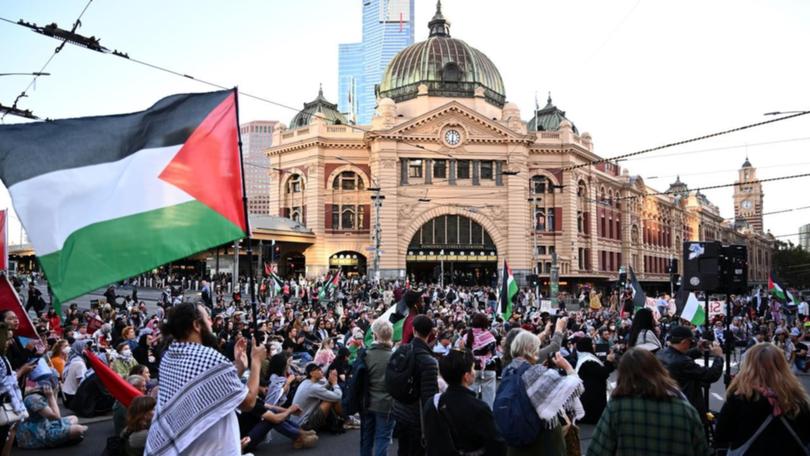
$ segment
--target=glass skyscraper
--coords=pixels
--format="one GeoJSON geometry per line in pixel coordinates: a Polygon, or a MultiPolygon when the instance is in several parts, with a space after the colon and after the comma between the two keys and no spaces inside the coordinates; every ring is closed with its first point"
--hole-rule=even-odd
{"type": "Polygon", "coordinates": [[[370,124],[375,107],[375,85],[379,83],[388,64],[397,53],[414,42],[413,20],[414,16],[414,0],[361,0],[363,4],[363,19],[362,42],[356,43],[339,44],[338,109],[358,124],[370,124]]]}

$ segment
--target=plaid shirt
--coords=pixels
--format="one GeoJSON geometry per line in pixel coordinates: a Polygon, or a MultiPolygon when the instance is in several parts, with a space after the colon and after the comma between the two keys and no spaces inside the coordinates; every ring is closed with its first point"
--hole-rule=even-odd
{"type": "Polygon", "coordinates": [[[635,455],[644,456],[702,456],[710,454],[702,424],[696,411],[687,401],[676,398],[660,401],[633,397],[614,399],[609,402],[596,427],[586,456],[618,455],[627,456],[635,455]]]}

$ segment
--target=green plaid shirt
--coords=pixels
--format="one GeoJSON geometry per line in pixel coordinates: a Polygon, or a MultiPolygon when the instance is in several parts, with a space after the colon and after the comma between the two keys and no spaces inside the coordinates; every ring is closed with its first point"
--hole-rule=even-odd
{"type": "Polygon", "coordinates": [[[639,398],[622,398],[610,400],[596,427],[586,456],[611,456],[615,455],[628,456],[705,456],[710,454],[703,427],[696,410],[685,400],[677,398],[661,401],[639,398]]]}

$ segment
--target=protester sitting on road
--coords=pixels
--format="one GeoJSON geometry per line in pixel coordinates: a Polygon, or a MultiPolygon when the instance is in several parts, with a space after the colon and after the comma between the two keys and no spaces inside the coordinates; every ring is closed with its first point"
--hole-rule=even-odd
{"type": "Polygon", "coordinates": [[[217,339],[211,331],[211,323],[206,306],[189,303],[181,303],[172,308],[160,333],[172,335],[173,340],[164,353],[161,362],[160,389],[154,423],[150,430],[145,451],[150,454],[174,453],[197,454],[239,454],[241,449],[238,425],[235,410],[249,411],[254,407],[258,391],[260,368],[266,356],[266,349],[263,344],[253,343],[251,349],[251,363],[247,385],[242,384],[241,377],[248,365],[247,341],[241,338],[236,345],[235,362],[231,362],[213,348],[217,343],[217,339]]]}
{"type": "MultiPolygon", "coordinates": [[[[11,406],[12,410],[21,418],[26,418],[28,413],[24,403],[21,390],[19,384],[21,379],[24,379],[34,368],[33,364],[27,363],[15,371],[13,370],[10,362],[6,355],[9,347],[13,342],[11,332],[8,325],[4,321],[0,321],[0,393],[11,406]]],[[[14,431],[12,428],[17,423],[8,423],[0,427],[0,445],[2,445],[2,456],[9,456],[14,439],[14,431]]]]}
{"type": "MultiPolygon", "coordinates": [[[[116,435],[119,435],[123,430],[126,424],[127,408],[120,402],[116,400],[112,407],[113,415],[113,428],[116,435]]],[[[128,383],[143,394],[146,394],[146,379],[139,375],[131,375],[126,378],[128,383]]]]}
{"type": "MultiPolygon", "coordinates": [[[[536,436],[524,436],[531,444],[519,447],[506,438],[507,454],[511,456],[540,454],[562,456],[567,453],[563,429],[565,415],[572,414],[577,420],[583,416],[575,411],[582,408],[578,398],[584,389],[573,368],[558,351],[550,359],[552,365],[547,367],[542,364],[550,357],[539,359],[541,340],[529,331],[521,331],[515,337],[510,348],[512,359],[504,374],[504,379],[509,375],[520,375],[521,380],[520,385],[525,388],[531,405],[537,413],[542,423],[536,436]],[[562,369],[566,375],[560,375],[556,369],[562,369]]],[[[496,408],[500,402],[496,394],[496,408]]],[[[508,408],[508,403],[500,405],[508,408]]]]}
{"type": "Polygon", "coordinates": [[[62,391],[65,397],[65,405],[70,409],[73,397],[76,393],[85,375],[87,368],[83,353],[90,341],[85,339],[81,339],[74,342],[71,347],[67,363],[63,375],[62,391]]]}
{"type": "Polygon", "coordinates": [[[290,359],[286,353],[280,353],[273,356],[269,361],[269,379],[264,403],[258,404],[250,414],[243,414],[240,418],[240,428],[243,423],[249,426],[249,431],[243,436],[243,451],[252,451],[265,440],[268,433],[273,429],[292,440],[294,448],[311,448],[317,443],[318,439],[315,431],[302,430],[298,424],[292,420],[291,416],[300,412],[300,408],[294,404],[287,408],[283,408],[291,384],[295,379],[295,375],[289,374],[289,365],[290,359]],[[252,415],[253,419],[249,421],[245,415],[252,415]]]}
{"type": "Polygon", "coordinates": [[[116,348],[116,352],[112,353],[113,360],[110,364],[111,369],[123,377],[126,377],[131,369],[139,364],[133,357],[129,344],[125,340],[118,343],[116,348]]]}
{"type": "Polygon", "coordinates": [[[708,456],[710,453],[700,418],[694,408],[683,398],[678,385],[652,353],[637,346],[628,350],[619,361],[617,385],[595,429],[586,456],[609,456],[627,454],[651,456],[708,456]]]}
{"type": "Polygon", "coordinates": [[[51,349],[51,356],[50,358],[51,364],[57,372],[60,379],[63,379],[63,374],[70,350],[70,346],[67,340],[62,339],[56,342],[51,349]]]}
{"type": "Polygon", "coordinates": [[[343,423],[341,404],[342,392],[338,384],[338,374],[336,370],[330,371],[327,378],[324,377],[323,370],[316,363],[310,363],[305,368],[306,378],[298,387],[292,402],[300,407],[302,414],[293,419],[302,429],[311,430],[318,432],[326,430],[333,432],[341,432],[343,423]]]}
{"type": "Polygon", "coordinates": [[[318,350],[315,355],[314,359],[314,363],[318,365],[323,369],[326,369],[332,362],[335,358],[334,347],[334,342],[331,338],[327,338],[322,341],[318,350]]]}
{"type": "Polygon", "coordinates": [[[607,403],[606,395],[608,378],[614,369],[615,354],[611,351],[604,362],[595,356],[593,342],[590,337],[584,337],[577,340],[576,345],[578,356],[575,369],[578,375],[582,379],[584,386],[584,392],[580,398],[586,414],[580,421],[588,424],[595,424],[600,418],[607,403]]]}
{"type": "Polygon", "coordinates": [[[375,343],[366,351],[364,362],[367,370],[364,386],[363,396],[367,401],[367,407],[361,411],[361,456],[386,456],[391,439],[395,423],[392,413],[392,398],[386,389],[385,382],[386,368],[392,353],[393,326],[389,321],[379,317],[372,324],[371,328],[375,343]]]}
{"type": "Polygon", "coordinates": [[[810,397],[798,379],[791,371],[781,351],[771,343],[762,343],[754,346],[747,351],[737,374],[732,381],[726,393],[726,400],[718,417],[715,444],[718,448],[730,448],[745,454],[801,455],[805,451],[810,438],[810,397]]]}
{"type": "Polygon", "coordinates": [[[655,332],[656,326],[652,311],[648,308],[641,308],[636,311],[633,320],[628,343],[629,347],[638,347],[655,353],[663,347],[655,332]]]}
{"type": "Polygon", "coordinates": [[[143,456],[149,431],[154,414],[154,410],[156,405],[156,399],[149,396],[141,396],[133,399],[127,411],[126,418],[126,426],[120,435],[124,440],[124,456],[143,456]]]}
{"type": "Polygon", "coordinates": [[[52,384],[47,382],[38,386],[25,397],[24,402],[29,414],[28,419],[19,424],[17,428],[16,436],[19,447],[25,449],[54,448],[66,445],[83,439],[87,427],[79,424],[76,416],[61,417],[55,391],[52,384]]]}
{"type": "Polygon", "coordinates": [[[424,407],[424,420],[426,440],[426,454],[440,456],[452,454],[478,454],[490,456],[506,455],[506,446],[497,428],[489,405],[478,399],[470,388],[474,385],[477,374],[474,369],[474,357],[470,351],[453,350],[439,361],[439,370],[443,379],[449,385],[444,393],[437,393],[424,407]]]}
{"type": "Polygon", "coordinates": [[[17,370],[27,363],[31,359],[42,354],[41,350],[37,348],[34,339],[24,344],[17,333],[20,323],[18,316],[13,310],[4,310],[0,312],[0,321],[5,322],[8,328],[11,332],[11,341],[6,352],[6,356],[11,365],[12,369],[17,370]]]}
{"type": "Polygon", "coordinates": [[[709,368],[696,364],[691,356],[687,355],[694,341],[694,335],[688,327],[680,326],[670,329],[668,348],[658,352],[657,357],[666,368],[671,376],[679,385],[683,393],[698,413],[702,420],[706,422],[707,405],[705,401],[704,389],[718,380],[722,375],[724,361],[721,347],[716,343],[709,350],[714,359],[713,363],[709,368]]]}

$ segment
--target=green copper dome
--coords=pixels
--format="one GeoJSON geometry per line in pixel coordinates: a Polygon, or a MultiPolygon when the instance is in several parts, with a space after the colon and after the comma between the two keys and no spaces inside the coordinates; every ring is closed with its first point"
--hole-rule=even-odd
{"type": "Polygon", "coordinates": [[[450,97],[473,97],[477,88],[482,88],[487,102],[502,108],[505,102],[505,91],[503,82],[499,71],[487,56],[463,41],[450,37],[449,24],[442,14],[439,0],[436,13],[429,24],[430,34],[427,40],[412,45],[399,52],[389,64],[378,88],[379,97],[392,99],[397,102],[416,98],[420,84],[427,85],[428,95],[450,97]]]}
{"type": "Polygon", "coordinates": [[[326,124],[347,124],[349,123],[345,116],[337,110],[337,105],[328,101],[324,98],[322,89],[321,87],[315,100],[304,104],[304,108],[295,115],[291,121],[289,128],[299,128],[310,124],[313,117],[317,115],[323,119],[326,124]]]}
{"type": "Polygon", "coordinates": [[[573,132],[579,134],[575,124],[565,117],[565,112],[553,105],[550,93],[547,100],[547,104],[544,108],[535,110],[535,115],[527,124],[528,131],[558,131],[563,120],[568,120],[572,126],[573,132]]]}

